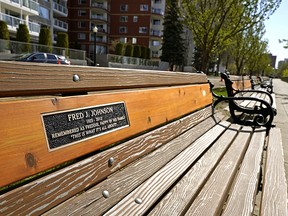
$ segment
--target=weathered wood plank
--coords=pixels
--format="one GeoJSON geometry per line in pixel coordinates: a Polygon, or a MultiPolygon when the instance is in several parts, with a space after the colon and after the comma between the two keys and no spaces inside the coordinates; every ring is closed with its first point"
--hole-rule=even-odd
{"type": "MultiPolygon", "coordinates": [[[[176,157],[172,160],[165,166],[162,168],[150,178],[130,193],[116,205],[111,209],[103,215],[129,215],[144,214],[153,204],[157,199],[165,193],[165,192],[196,160],[229,126],[230,123],[226,122],[221,122],[219,126],[218,124],[189,146],[176,157]],[[141,199],[142,201],[141,205],[137,204],[134,199],[141,199]]],[[[180,144],[180,143],[184,142],[183,138],[179,139],[175,139],[173,142],[180,144]]],[[[194,136],[194,133],[190,133],[189,136],[194,136]]],[[[190,139],[184,138],[190,141],[190,139]]]]}
{"type": "Polygon", "coordinates": [[[281,132],[279,128],[271,128],[270,130],[267,151],[267,158],[265,164],[265,170],[263,174],[264,178],[263,179],[263,191],[261,208],[260,215],[266,216],[277,215],[288,215],[287,210],[287,183],[285,177],[283,150],[281,132]]]}
{"type": "Polygon", "coordinates": [[[154,89],[155,88],[135,91],[116,92],[101,94],[95,94],[84,96],[37,100],[0,102],[0,138],[0,164],[1,176],[7,176],[0,179],[0,187],[17,180],[52,167],[60,163],[67,161],[96,150],[133,135],[152,128],[168,121],[185,115],[211,104],[212,100],[208,83],[201,85],[196,85],[154,89]],[[72,110],[80,108],[113,103],[122,101],[125,102],[128,116],[130,122],[129,127],[123,128],[119,130],[82,140],[78,143],[51,151],[48,148],[41,118],[44,113],[72,110]],[[13,175],[9,174],[13,171],[13,175]]]}
{"type": "Polygon", "coordinates": [[[211,114],[211,107],[196,112],[186,117],[166,125],[160,128],[144,134],[134,139],[95,155],[59,171],[23,186],[4,195],[0,195],[0,214],[9,215],[7,214],[18,215],[22,214],[26,215],[32,212],[38,215],[48,210],[53,206],[58,204],[70,197],[90,187],[101,180],[105,178],[110,174],[117,171],[138,158],[158,148],[200,122],[202,122],[197,128],[211,127],[218,122],[217,117],[213,118],[208,118],[211,114]],[[107,162],[110,158],[114,158],[114,164],[109,167],[107,162]],[[45,203],[45,207],[40,208],[43,203],[45,203]],[[50,194],[49,191],[55,191],[50,194]],[[24,195],[25,199],[21,199],[24,195]]]}
{"type": "MultiPolygon", "coordinates": [[[[238,135],[235,140],[226,153],[211,175],[206,183],[191,205],[185,215],[219,215],[222,209],[222,207],[228,195],[229,190],[239,166],[245,154],[247,147],[249,143],[249,139],[253,129],[245,127],[238,135]]],[[[240,214],[235,213],[236,216],[240,214]]]]}
{"type": "Polygon", "coordinates": [[[160,86],[170,86],[201,83],[207,83],[207,77],[203,74],[181,73],[175,72],[157,71],[122,69],[114,69],[108,68],[75,66],[38,64],[14,62],[6,62],[0,61],[0,97],[13,96],[30,95],[45,94],[70,93],[102,90],[121,89],[160,86]],[[74,82],[73,77],[76,73],[79,77],[79,81],[74,82]]]}
{"type": "MultiPolygon", "coordinates": [[[[141,159],[130,165],[121,171],[114,174],[90,190],[68,201],[47,213],[47,215],[57,214],[58,215],[74,213],[73,214],[101,215],[104,213],[150,177],[167,163],[208,130],[211,125],[207,126],[203,121],[204,124],[201,123],[195,127],[178,137],[170,141],[170,142],[141,159]],[[105,199],[101,193],[105,190],[109,191],[109,198],[105,199]]],[[[206,146],[198,146],[198,152],[206,146]]],[[[223,127],[216,127],[220,130],[223,130],[223,127]]],[[[128,215],[136,215],[134,214],[125,214],[128,215]]],[[[173,173],[172,169],[170,173],[173,173]]]]}
{"type": "Polygon", "coordinates": [[[266,129],[261,128],[255,130],[252,137],[238,174],[233,188],[227,201],[226,206],[223,212],[223,215],[250,215],[253,213],[256,194],[258,187],[260,171],[262,159],[262,155],[265,142],[266,133],[266,129]]]}
{"type": "Polygon", "coordinates": [[[165,216],[163,215],[171,216],[182,215],[186,208],[190,205],[191,201],[195,199],[197,193],[205,183],[210,175],[213,171],[230,145],[240,129],[240,125],[232,125],[213,145],[197,162],[182,179],[178,182],[176,186],[172,188],[170,192],[165,196],[149,214],[150,215],[158,215],[165,216]]]}

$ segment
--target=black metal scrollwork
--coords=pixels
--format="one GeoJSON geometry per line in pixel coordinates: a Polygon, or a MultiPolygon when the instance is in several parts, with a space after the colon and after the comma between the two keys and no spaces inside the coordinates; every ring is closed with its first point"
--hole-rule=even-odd
{"type": "Polygon", "coordinates": [[[212,94],[216,99],[213,104],[213,109],[222,101],[228,101],[230,114],[233,119],[236,123],[244,125],[257,126],[262,126],[269,127],[273,126],[272,124],[274,117],[277,113],[275,109],[272,107],[273,103],[273,99],[271,95],[267,92],[259,90],[237,90],[232,87],[233,83],[229,77],[226,73],[221,73],[222,80],[224,79],[226,87],[228,97],[220,96],[214,93],[213,90],[214,85],[209,81],[212,94]],[[242,96],[247,93],[259,93],[264,94],[269,97],[269,101],[251,96],[242,96]],[[254,107],[245,107],[240,104],[241,101],[246,101],[255,102],[254,107]],[[250,117],[251,118],[243,118],[243,114],[250,117]]]}

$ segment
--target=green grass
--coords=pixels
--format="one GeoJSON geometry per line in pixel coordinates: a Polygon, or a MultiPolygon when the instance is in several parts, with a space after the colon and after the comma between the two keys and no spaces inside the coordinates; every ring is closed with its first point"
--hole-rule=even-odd
{"type": "Polygon", "coordinates": [[[213,89],[213,92],[218,95],[221,96],[221,95],[227,97],[226,87],[221,87],[213,89]]]}

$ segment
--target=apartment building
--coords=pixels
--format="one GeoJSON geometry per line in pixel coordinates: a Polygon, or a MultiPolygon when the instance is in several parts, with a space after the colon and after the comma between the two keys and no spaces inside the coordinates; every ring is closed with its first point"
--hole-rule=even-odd
{"type": "Polygon", "coordinates": [[[68,17],[69,31],[70,47],[77,49],[86,50],[88,56],[93,56],[94,48],[94,34],[92,30],[95,26],[99,29],[96,35],[97,46],[96,47],[96,54],[107,54],[108,52],[109,37],[110,9],[110,1],[104,0],[79,0],[77,1],[68,1],[68,7],[69,13],[68,17]]]}
{"type": "Polygon", "coordinates": [[[18,29],[18,24],[22,23],[26,24],[29,30],[32,42],[38,42],[41,27],[48,27],[53,32],[52,36],[52,40],[55,44],[58,31],[64,32],[68,32],[68,24],[63,20],[68,16],[67,1],[69,0],[0,0],[0,20],[6,21],[10,34],[12,40],[16,37],[17,27],[18,29]]]}
{"type": "Polygon", "coordinates": [[[74,48],[79,48],[87,51],[87,55],[93,56],[94,50],[94,36],[93,29],[95,25],[98,29],[96,36],[96,54],[106,54],[112,52],[108,49],[114,41],[120,41],[127,43],[136,44],[149,47],[153,58],[159,58],[161,54],[161,39],[163,28],[163,23],[166,0],[124,0],[120,1],[114,0],[80,0],[76,1],[68,1],[68,8],[69,12],[68,19],[70,44],[74,42],[74,48]]]}

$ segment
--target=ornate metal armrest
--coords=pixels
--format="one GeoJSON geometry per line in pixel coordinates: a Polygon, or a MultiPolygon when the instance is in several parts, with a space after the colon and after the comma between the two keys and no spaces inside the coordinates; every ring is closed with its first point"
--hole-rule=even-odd
{"type": "Polygon", "coordinates": [[[214,110],[217,105],[217,104],[223,101],[228,101],[229,104],[229,108],[231,116],[236,123],[244,125],[257,126],[264,126],[268,128],[272,126],[273,119],[276,114],[276,110],[272,108],[272,106],[266,101],[265,100],[254,97],[247,97],[243,96],[237,97],[229,97],[220,96],[214,93],[213,90],[214,85],[209,81],[212,94],[216,99],[213,104],[213,108],[214,110]],[[260,104],[259,106],[249,107],[242,107],[238,105],[235,101],[237,101],[237,100],[241,101],[245,100],[259,102],[260,104]],[[240,117],[236,115],[236,112],[240,112],[244,114],[247,114],[252,116],[252,120],[244,120],[240,118],[240,117]]]}

